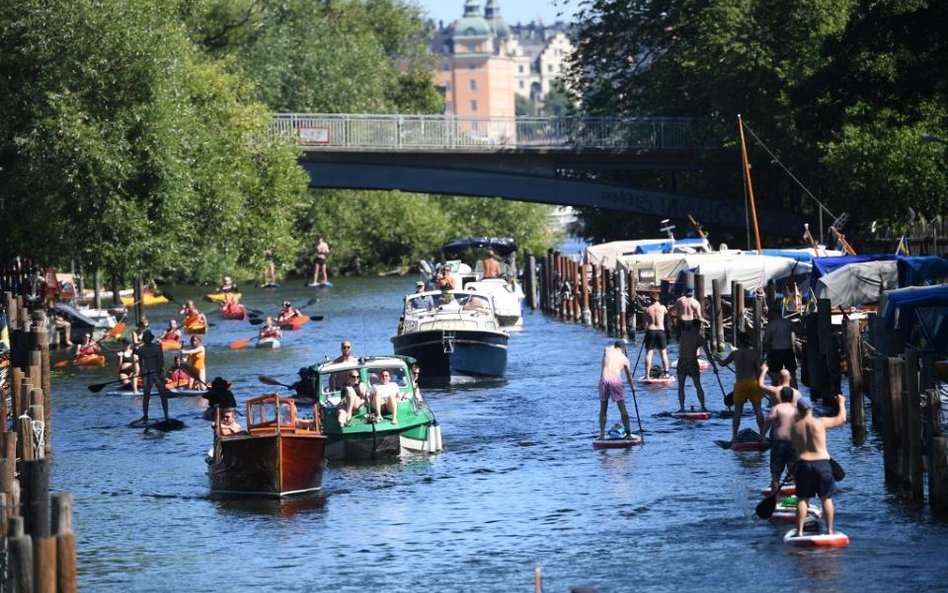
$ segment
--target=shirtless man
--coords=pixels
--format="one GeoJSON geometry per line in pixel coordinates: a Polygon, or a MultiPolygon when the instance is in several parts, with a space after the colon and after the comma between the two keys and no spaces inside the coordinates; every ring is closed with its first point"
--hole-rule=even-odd
{"type": "Polygon", "coordinates": [[[735,407],[732,419],[732,442],[737,440],[744,403],[749,400],[753,407],[761,437],[764,440],[764,420],[761,408],[762,393],[758,385],[758,359],[757,352],[751,348],[748,336],[742,333],[739,337],[739,348],[731,352],[721,363],[724,367],[733,361],[735,365],[735,373],[736,377],[733,394],[735,407]]]}
{"type": "Polygon", "coordinates": [[[784,469],[792,469],[797,457],[792,442],[791,430],[796,418],[796,408],[794,402],[794,391],[789,385],[780,389],[780,403],[773,407],[765,423],[765,427],[773,426],[772,436],[773,440],[770,457],[770,467],[772,476],[771,485],[771,492],[776,492],[780,485],[780,477],[784,469]]]}
{"type": "Polygon", "coordinates": [[[599,439],[604,439],[608,405],[610,399],[616,402],[625,431],[624,438],[631,438],[630,422],[624,399],[624,387],[621,374],[624,369],[630,388],[634,389],[632,373],[630,363],[625,353],[625,347],[623,341],[616,341],[613,345],[605,347],[602,362],[601,376],[598,387],[598,393],[600,402],[599,417],[599,439]]]}
{"type": "Polygon", "coordinates": [[[487,254],[483,261],[483,278],[498,278],[502,276],[502,273],[500,265],[492,249],[488,249],[487,254]]]}
{"type": "Polygon", "coordinates": [[[166,388],[163,370],[163,352],[160,345],[154,341],[154,336],[150,330],[146,329],[142,334],[143,344],[136,349],[142,370],[143,380],[143,398],[142,402],[143,416],[135,424],[145,425],[148,421],[149,407],[152,388],[157,388],[161,401],[165,421],[169,421],[168,400],[168,392],[166,388]]]}
{"type": "Polygon", "coordinates": [[[698,328],[690,325],[682,329],[679,345],[679,355],[677,369],[679,411],[684,413],[685,387],[685,378],[691,377],[702,411],[706,411],[704,393],[700,379],[700,368],[698,360],[698,351],[704,347],[704,340],[698,328]]]}
{"type": "Polygon", "coordinates": [[[328,283],[328,276],[326,264],[330,251],[329,247],[321,235],[316,237],[316,244],[314,270],[312,284],[323,283],[328,283]]]}
{"type": "Polygon", "coordinates": [[[779,383],[772,385],[766,385],[765,378],[771,373],[768,366],[765,362],[761,367],[760,373],[758,379],[758,388],[764,391],[772,403],[776,403],[780,401],[783,387],[791,387],[793,394],[793,398],[791,403],[795,405],[797,401],[801,396],[800,392],[792,386],[792,375],[787,369],[783,369],[777,374],[779,377],[779,383]]]}
{"type": "Polygon", "coordinates": [[[797,367],[793,345],[794,341],[794,333],[790,322],[781,315],[776,307],[772,313],[772,317],[765,328],[763,342],[767,363],[773,369],[772,382],[777,380],[776,374],[782,369],[788,371],[792,386],[796,387],[795,371],[797,367]]]}
{"type": "Polygon", "coordinates": [[[704,322],[702,315],[700,302],[694,298],[694,291],[691,287],[685,289],[685,294],[677,299],[675,304],[675,308],[678,318],[679,331],[692,326],[696,322],[700,323],[704,322]]]}
{"type": "Polygon", "coordinates": [[[341,355],[337,357],[333,360],[333,363],[354,363],[358,361],[352,354],[352,348],[351,341],[347,340],[343,340],[340,345],[341,355]]]}
{"type": "Polygon", "coordinates": [[[669,364],[667,352],[667,341],[664,323],[668,310],[654,296],[650,296],[651,302],[646,311],[646,323],[645,346],[647,350],[645,362],[646,375],[651,371],[654,351],[659,349],[662,361],[663,377],[668,377],[669,364]]]}
{"type": "Polygon", "coordinates": [[[822,502],[823,515],[826,521],[827,533],[834,534],[834,518],[835,512],[832,495],[835,491],[835,482],[830,462],[830,457],[825,440],[825,430],[843,425],[846,421],[845,399],[840,393],[837,397],[838,409],[836,415],[832,417],[815,418],[812,413],[812,403],[808,397],[801,397],[796,404],[798,417],[791,430],[792,441],[799,456],[794,473],[797,501],[797,536],[802,535],[808,508],[808,499],[817,494],[822,502]]]}

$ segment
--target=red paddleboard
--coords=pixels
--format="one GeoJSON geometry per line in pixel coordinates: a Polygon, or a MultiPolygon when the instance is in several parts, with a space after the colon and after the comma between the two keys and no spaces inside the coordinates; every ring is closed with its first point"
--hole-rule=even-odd
{"type": "Polygon", "coordinates": [[[640,436],[633,433],[630,438],[617,438],[609,437],[602,439],[597,439],[593,441],[592,446],[598,449],[622,449],[644,444],[644,440],[640,436]]]}
{"type": "MultiPolygon", "coordinates": [[[[786,496],[795,495],[796,491],[795,484],[789,483],[791,484],[784,484],[779,490],[778,495],[784,495],[786,496]]],[[[770,496],[773,492],[770,487],[761,490],[761,495],[765,497],[770,496]]]]}
{"type": "Polygon", "coordinates": [[[796,536],[796,530],[792,529],[787,532],[783,538],[784,543],[799,547],[819,548],[824,547],[843,547],[849,545],[850,542],[848,536],[841,532],[837,532],[833,534],[809,534],[805,533],[800,536],[796,536]]]}
{"type": "Polygon", "coordinates": [[[711,413],[708,411],[699,411],[691,410],[682,412],[678,411],[670,413],[671,417],[678,419],[691,420],[707,420],[711,418],[711,413]]]}
{"type": "Polygon", "coordinates": [[[760,441],[731,441],[730,448],[736,450],[743,450],[762,451],[768,449],[770,446],[770,442],[765,440],[760,441]]]}

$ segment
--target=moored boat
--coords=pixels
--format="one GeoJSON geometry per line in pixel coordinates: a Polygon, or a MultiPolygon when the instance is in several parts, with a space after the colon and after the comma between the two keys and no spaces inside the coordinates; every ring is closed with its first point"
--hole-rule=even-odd
{"type": "Polygon", "coordinates": [[[317,419],[307,420],[298,418],[295,402],[291,399],[271,394],[252,398],[246,402],[247,431],[238,434],[222,436],[219,421],[215,422],[214,446],[208,461],[208,470],[211,492],[218,495],[251,495],[276,497],[313,492],[321,488],[324,469],[327,438],[321,434],[317,419]]]}
{"type": "Polygon", "coordinates": [[[453,382],[465,378],[503,378],[506,370],[509,334],[499,327],[490,298],[485,294],[464,290],[448,291],[427,291],[406,296],[402,322],[397,335],[391,338],[395,354],[415,358],[424,370],[422,375],[423,383],[453,382]]]}
{"type": "Polygon", "coordinates": [[[411,358],[391,356],[360,357],[356,363],[326,363],[316,367],[321,426],[328,440],[326,452],[327,459],[349,460],[397,457],[404,451],[434,453],[442,449],[440,428],[432,411],[416,391],[408,364],[411,358]],[[397,425],[384,412],[381,419],[374,416],[368,403],[354,411],[353,418],[343,427],[338,421],[339,406],[342,400],[342,391],[351,373],[358,372],[360,381],[370,390],[381,382],[380,377],[382,371],[388,371],[391,383],[398,388],[397,425]]]}

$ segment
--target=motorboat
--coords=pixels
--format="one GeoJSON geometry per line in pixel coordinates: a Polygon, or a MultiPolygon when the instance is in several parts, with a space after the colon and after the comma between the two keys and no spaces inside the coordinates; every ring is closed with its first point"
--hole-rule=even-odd
{"type": "Polygon", "coordinates": [[[298,417],[295,402],[291,399],[273,393],[249,399],[246,403],[247,430],[237,434],[221,435],[219,416],[214,421],[214,446],[207,459],[211,493],[217,495],[248,495],[277,497],[314,492],[321,488],[325,464],[327,437],[322,434],[316,418],[305,420],[298,417]]]}
{"type": "Polygon", "coordinates": [[[395,354],[416,358],[423,370],[421,377],[423,384],[450,383],[472,378],[503,378],[506,370],[509,333],[501,328],[495,313],[493,300],[489,294],[467,290],[447,290],[443,291],[424,291],[405,296],[404,309],[397,336],[391,338],[395,354]]]}
{"type": "Polygon", "coordinates": [[[328,440],[326,451],[326,459],[343,461],[399,457],[403,452],[434,453],[442,449],[440,427],[432,411],[417,390],[409,368],[412,359],[398,356],[371,356],[358,358],[356,362],[328,362],[314,367],[319,401],[318,407],[322,429],[328,440]],[[374,387],[380,384],[382,370],[389,373],[390,381],[398,389],[397,423],[393,423],[390,414],[384,412],[380,418],[373,415],[369,402],[353,411],[353,416],[344,426],[339,424],[339,407],[350,375],[355,372],[369,394],[374,387]]]}

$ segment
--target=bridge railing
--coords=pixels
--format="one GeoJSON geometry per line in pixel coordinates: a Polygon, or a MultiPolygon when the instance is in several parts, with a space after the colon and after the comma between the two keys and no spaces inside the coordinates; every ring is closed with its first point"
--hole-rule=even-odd
{"type": "Polygon", "coordinates": [[[496,150],[504,148],[591,149],[634,149],[651,150],[692,148],[692,120],[685,118],[611,117],[466,117],[442,115],[302,114],[278,113],[274,117],[270,133],[293,137],[304,150],[349,148],[399,150],[496,150]]]}

